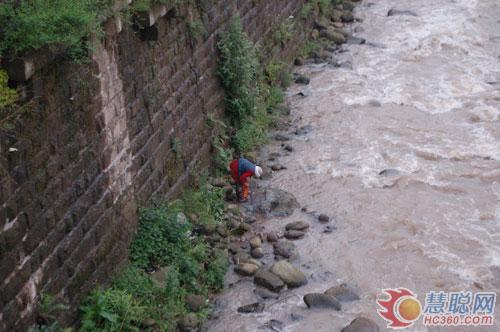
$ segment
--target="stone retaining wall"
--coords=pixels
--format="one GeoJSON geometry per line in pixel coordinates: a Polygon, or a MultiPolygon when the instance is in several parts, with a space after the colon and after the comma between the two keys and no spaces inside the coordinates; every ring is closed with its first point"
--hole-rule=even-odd
{"type": "MultiPolygon", "coordinates": [[[[190,181],[190,175],[210,166],[213,131],[207,124],[207,116],[221,117],[224,110],[224,92],[216,75],[217,61],[216,41],[218,32],[224,30],[233,17],[238,13],[249,36],[257,43],[270,36],[271,29],[301,9],[305,0],[229,1],[199,0],[196,5],[169,11],[152,26],[138,31],[126,24],[97,44],[91,64],[82,66],[60,58],[38,70],[23,86],[26,98],[36,99],[36,109],[25,115],[12,131],[0,133],[0,331],[23,331],[33,322],[37,300],[42,291],[59,297],[76,308],[87,293],[98,283],[105,283],[111,275],[127,258],[127,250],[137,226],[137,208],[155,196],[172,198],[190,181]],[[190,40],[186,22],[200,19],[207,31],[200,41],[190,40]]],[[[274,49],[284,57],[293,54],[301,36],[297,36],[288,44],[274,49]]]]}

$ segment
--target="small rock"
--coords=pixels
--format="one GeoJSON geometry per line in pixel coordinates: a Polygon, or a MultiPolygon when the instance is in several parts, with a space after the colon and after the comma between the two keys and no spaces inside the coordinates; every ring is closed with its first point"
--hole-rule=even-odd
{"type": "Polygon", "coordinates": [[[244,218],[244,222],[248,224],[252,224],[256,222],[258,220],[255,217],[251,216],[245,216],[244,218]]]}
{"type": "Polygon", "coordinates": [[[198,215],[194,213],[190,213],[188,216],[190,221],[191,219],[192,223],[196,224],[199,220],[199,219],[198,215]]]}
{"type": "Polygon", "coordinates": [[[297,222],[293,222],[286,225],[285,228],[287,230],[291,230],[304,231],[310,228],[309,224],[303,221],[295,221],[297,222]]]}
{"type": "Polygon", "coordinates": [[[235,254],[236,254],[243,251],[242,246],[241,248],[242,243],[240,242],[233,242],[229,244],[228,249],[230,253],[235,254]]]}
{"type": "Polygon", "coordinates": [[[295,83],[299,84],[303,84],[308,85],[310,83],[310,79],[307,77],[301,74],[294,74],[295,78],[295,80],[294,78],[295,83]]]}
{"type": "Polygon", "coordinates": [[[281,260],[273,264],[269,271],[274,274],[278,276],[288,287],[299,287],[307,283],[306,275],[305,277],[304,273],[285,260],[281,260]]]}
{"type": "Polygon", "coordinates": [[[354,10],[355,6],[355,4],[353,2],[349,1],[343,1],[342,4],[344,9],[347,10],[351,11],[354,10]]]}
{"type": "Polygon", "coordinates": [[[235,234],[238,235],[242,235],[247,232],[251,230],[251,226],[248,224],[244,223],[240,223],[234,231],[235,234]]]}
{"type": "Polygon", "coordinates": [[[354,319],[350,324],[341,330],[341,332],[380,332],[378,325],[371,320],[367,318],[361,317],[357,317],[359,318],[354,319]]]}
{"type": "Polygon", "coordinates": [[[324,214],[320,214],[318,217],[318,220],[321,222],[325,223],[330,221],[330,219],[328,215],[324,214]]]}
{"type": "Polygon", "coordinates": [[[301,314],[293,313],[293,311],[290,315],[291,320],[294,321],[299,321],[305,318],[303,317],[305,316],[299,315],[301,314]]]}
{"type": "Polygon", "coordinates": [[[204,297],[199,295],[190,294],[186,296],[186,303],[189,310],[193,312],[197,312],[201,310],[206,304],[204,297]]]}
{"type": "Polygon", "coordinates": [[[374,100],[370,100],[368,103],[369,106],[376,107],[381,107],[382,105],[380,101],[374,100]]]}
{"type": "Polygon", "coordinates": [[[254,291],[254,293],[263,299],[277,299],[279,298],[279,294],[271,291],[265,288],[261,287],[256,287],[254,291]]]}
{"type": "Polygon", "coordinates": [[[179,225],[183,225],[188,223],[188,219],[184,213],[180,212],[179,212],[176,217],[177,218],[177,222],[179,225]]]}
{"type": "Polygon", "coordinates": [[[308,125],[304,126],[303,126],[295,130],[295,135],[301,136],[306,135],[310,132],[312,131],[312,126],[308,125]]]}
{"type": "Polygon", "coordinates": [[[319,38],[320,34],[318,30],[317,29],[313,29],[313,31],[311,33],[311,39],[313,40],[317,40],[319,38]]]}
{"type": "Polygon", "coordinates": [[[251,238],[249,242],[252,249],[253,248],[257,248],[262,246],[262,241],[260,237],[261,236],[255,236],[251,238]]]}
{"type": "Polygon", "coordinates": [[[334,231],[334,227],[330,226],[326,226],[324,230],[323,229],[323,233],[329,234],[333,232],[334,231]]]}
{"type": "Polygon", "coordinates": [[[279,332],[283,330],[283,322],[279,321],[280,320],[271,319],[270,321],[266,322],[263,326],[263,327],[271,330],[277,332],[279,332]]]}
{"type": "Polygon", "coordinates": [[[367,42],[366,45],[376,48],[384,49],[388,47],[387,46],[383,44],[374,42],[367,42]]]}
{"type": "Polygon", "coordinates": [[[291,109],[290,107],[286,105],[281,104],[275,107],[275,111],[279,114],[283,116],[287,116],[290,115],[291,111],[291,109]]]}
{"type": "Polygon", "coordinates": [[[244,252],[239,252],[233,256],[233,262],[236,264],[242,263],[243,262],[249,259],[250,259],[250,255],[248,253],[244,252]]]}
{"type": "Polygon", "coordinates": [[[154,319],[150,318],[147,318],[142,321],[141,326],[145,328],[152,328],[157,325],[156,321],[154,319]]]}
{"type": "Polygon", "coordinates": [[[251,276],[255,274],[258,270],[260,268],[256,266],[256,265],[248,263],[241,263],[237,265],[236,265],[234,269],[235,272],[241,275],[246,276],[251,276]]]}
{"type": "Polygon", "coordinates": [[[405,15],[408,16],[418,16],[415,12],[408,10],[402,10],[393,8],[389,10],[387,16],[405,15]]]}
{"type": "Polygon", "coordinates": [[[341,302],[350,302],[360,300],[359,296],[358,295],[352,287],[344,283],[339,286],[333,287],[332,287],[325,291],[325,294],[329,295],[334,297],[341,302]]]}
{"type": "Polygon", "coordinates": [[[348,11],[344,11],[341,16],[341,20],[344,22],[349,22],[349,23],[354,21],[354,17],[352,13],[348,11]]]}
{"type": "Polygon", "coordinates": [[[249,257],[249,258],[246,259],[241,261],[241,263],[249,263],[254,265],[260,268],[261,266],[262,268],[262,264],[258,261],[255,259],[249,257]]]}
{"type": "Polygon", "coordinates": [[[336,9],[332,11],[331,20],[334,22],[342,22],[342,18],[343,12],[340,10],[336,9]]]}
{"type": "Polygon", "coordinates": [[[282,134],[276,134],[275,136],[275,140],[278,141],[288,141],[291,139],[287,136],[282,134]]]}
{"type": "Polygon", "coordinates": [[[339,301],[333,297],[325,294],[317,293],[310,293],[305,295],[303,299],[306,304],[308,308],[312,308],[333,309],[339,311],[341,310],[341,305],[339,301]]]}
{"type": "Polygon", "coordinates": [[[278,241],[279,239],[279,237],[277,233],[268,233],[266,236],[268,242],[269,242],[273,243],[278,241]]]}
{"type": "Polygon", "coordinates": [[[263,303],[257,303],[259,302],[251,304],[242,306],[237,309],[238,312],[241,313],[261,313],[263,312],[265,308],[265,304],[263,303]]]}
{"type": "Polygon", "coordinates": [[[305,235],[306,234],[302,231],[293,230],[289,230],[284,233],[285,238],[289,239],[290,240],[294,240],[303,238],[305,235]]]}
{"type": "Polygon", "coordinates": [[[296,66],[300,66],[304,65],[304,61],[303,59],[299,57],[300,58],[296,58],[294,61],[294,65],[296,66]]]}
{"type": "Polygon", "coordinates": [[[360,45],[365,44],[366,40],[363,38],[356,37],[350,36],[349,38],[348,36],[346,43],[349,44],[360,45]]]}
{"type": "Polygon", "coordinates": [[[296,94],[303,97],[310,97],[312,95],[312,91],[307,85],[306,87],[301,90],[301,91],[296,94]]]}
{"type": "Polygon", "coordinates": [[[264,253],[261,247],[256,248],[252,249],[251,254],[252,257],[258,259],[264,257],[264,253]]]}
{"type": "Polygon", "coordinates": [[[227,237],[228,235],[228,231],[226,226],[224,225],[218,225],[216,228],[218,234],[222,237],[227,237]]]}
{"type": "Polygon", "coordinates": [[[199,323],[199,321],[195,313],[190,313],[186,315],[178,322],[178,326],[179,330],[183,332],[187,332],[196,331],[198,327],[199,323]]]}
{"type": "Polygon", "coordinates": [[[290,258],[293,254],[295,250],[295,246],[292,242],[286,241],[281,242],[273,243],[274,253],[276,256],[280,256],[284,258],[290,258]]]}
{"type": "Polygon", "coordinates": [[[319,20],[314,21],[314,28],[320,31],[323,30],[327,29],[329,26],[329,22],[327,20],[323,19],[319,20]]]}
{"type": "Polygon", "coordinates": [[[270,290],[275,292],[279,292],[285,285],[284,283],[279,277],[272,273],[268,271],[261,269],[255,274],[254,278],[254,282],[255,284],[266,288],[270,290]]]}
{"type": "Polygon", "coordinates": [[[226,181],[222,178],[215,178],[211,179],[210,183],[215,187],[223,188],[224,187],[227,185],[227,181],[226,181]]]}
{"type": "Polygon", "coordinates": [[[205,225],[201,225],[199,228],[199,230],[200,234],[209,236],[216,232],[216,225],[212,224],[207,224],[205,225]]]}
{"type": "Polygon", "coordinates": [[[397,176],[401,174],[401,171],[400,171],[396,169],[385,169],[380,172],[379,171],[379,175],[384,176],[397,176]]]}
{"type": "Polygon", "coordinates": [[[293,152],[294,150],[294,148],[290,145],[287,144],[283,146],[284,149],[289,152],[293,152]]]}
{"type": "Polygon", "coordinates": [[[169,267],[163,267],[158,270],[155,271],[151,276],[152,281],[159,287],[164,288],[168,280],[168,277],[171,272],[171,268],[169,267]]]}
{"type": "Polygon", "coordinates": [[[365,30],[362,26],[358,26],[354,28],[354,32],[357,33],[361,33],[365,31],[365,30]]]}
{"type": "Polygon", "coordinates": [[[333,42],[338,45],[346,42],[346,38],[340,33],[339,32],[329,29],[327,30],[322,30],[320,34],[321,38],[325,38],[333,42]]]}
{"type": "Polygon", "coordinates": [[[344,24],[340,22],[333,22],[332,25],[333,27],[338,28],[343,28],[344,26],[344,24]]]}
{"type": "Polygon", "coordinates": [[[278,171],[282,170],[287,169],[284,165],[280,164],[274,164],[276,165],[272,165],[271,168],[274,171],[278,171]]]}
{"type": "Polygon", "coordinates": [[[239,209],[238,205],[234,204],[228,204],[227,206],[227,210],[239,211],[239,209]]]}

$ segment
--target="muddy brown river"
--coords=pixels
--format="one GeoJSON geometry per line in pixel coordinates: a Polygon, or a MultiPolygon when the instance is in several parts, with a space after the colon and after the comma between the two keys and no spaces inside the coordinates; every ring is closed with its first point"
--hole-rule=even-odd
{"type": "MultiPolygon", "coordinates": [[[[290,217],[263,220],[260,226],[268,230],[280,230],[291,221],[304,220],[311,223],[311,228],[304,239],[295,241],[299,255],[295,264],[303,270],[309,281],[305,286],[284,292],[278,300],[267,300],[265,312],[258,314],[240,314],[236,310],[239,306],[258,301],[251,278],[243,279],[232,274],[227,277],[228,289],[217,299],[220,307],[216,319],[207,324],[208,331],[338,331],[359,315],[371,318],[386,332],[386,324],[377,314],[375,300],[383,288],[405,287],[415,292],[422,301],[428,291],[498,291],[500,283],[500,0],[421,0],[407,1],[385,0],[365,0],[354,12],[363,22],[354,24],[355,35],[367,39],[365,45],[344,45],[346,52],[333,55],[341,67],[324,64],[301,66],[299,71],[311,78],[310,86],[294,85],[288,90],[288,100],[292,106],[293,127],[311,126],[306,136],[290,135],[294,151],[278,159],[287,169],[274,173],[266,185],[293,193],[301,205],[313,213],[307,214],[298,210],[290,217]],[[308,310],[302,300],[303,294],[322,291],[345,281],[358,289],[361,300],[343,305],[341,312],[308,310]],[[314,211],[328,214],[335,219],[329,224],[337,228],[328,235],[313,216],[314,211]],[[413,11],[417,16],[406,15],[386,16],[393,7],[413,11]],[[276,320],[283,324],[269,328],[269,320],[276,320]],[[302,90],[308,97],[296,96],[302,90]]],[[[500,331],[500,316],[497,312],[495,325],[491,327],[424,327],[421,321],[406,331],[500,331]]],[[[273,152],[284,152],[278,141],[264,148],[263,155],[273,152]]],[[[271,246],[265,246],[266,259],[271,262],[273,258],[271,246]]]]}

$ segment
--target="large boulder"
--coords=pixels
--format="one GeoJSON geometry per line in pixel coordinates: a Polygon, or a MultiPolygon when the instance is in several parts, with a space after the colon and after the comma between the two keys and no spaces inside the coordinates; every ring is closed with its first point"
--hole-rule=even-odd
{"type": "Polygon", "coordinates": [[[350,324],[341,330],[341,332],[380,332],[378,325],[371,320],[367,318],[361,317],[357,317],[359,318],[354,319],[350,324]]]}
{"type": "Polygon", "coordinates": [[[294,266],[285,260],[281,260],[273,264],[269,271],[274,274],[278,276],[288,287],[299,287],[307,283],[307,279],[304,273],[294,266]]]}
{"type": "Polygon", "coordinates": [[[261,269],[255,274],[254,278],[254,282],[255,284],[266,288],[274,292],[279,292],[285,285],[284,283],[279,277],[272,273],[266,270],[261,269]]]}
{"type": "Polygon", "coordinates": [[[257,200],[256,198],[255,207],[256,211],[267,216],[278,217],[283,217],[291,215],[299,206],[299,205],[296,199],[292,194],[282,190],[278,189],[267,189],[262,197],[257,200]]]}

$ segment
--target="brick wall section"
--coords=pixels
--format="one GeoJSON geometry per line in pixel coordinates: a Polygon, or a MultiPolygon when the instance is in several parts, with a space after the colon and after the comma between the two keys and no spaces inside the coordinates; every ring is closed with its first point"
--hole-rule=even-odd
{"type": "MultiPolygon", "coordinates": [[[[56,295],[76,308],[86,294],[98,283],[105,283],[114,271],[126,261],[126,252],[137,226],[137,208],[154,196],[173,198],[189,183],[191,172],[209,166],[213,132],[206,124],[207,115],[222,116],[224,109],[224,92],[216,75],[217,61],[216,41],[218,32],[223,31],[238,12],[249,36],[257,43],[270,35],[272,27],[300,10],[305,0],[235,0],[212,1],[200,0],[197,7],[182,7],[174,16],[171,12],[156,23],[159,39],[154,42],[141,40],[131,26],[127,26],[119,35],[101,42],[94,53],[91,65],[80,66],[61,60],[41,70],[27,85],[27,89],[38,101],[38,107],[21,121],[11,132],[0,134],[0,331],[23,331],[33,322],[37,298],[42,291],[56,295]],[[187,34],[186,19],[201,19],[207,32],[202,41],[192,42],[187,34]],[[10,147],[18,150],[9,152],[10,147]]],[[[300,35],[288,47],[276,47],[277,55],[291,58],[300,35]]],[[[67,319],[74,318],[74,311],[67,319]]]]}

